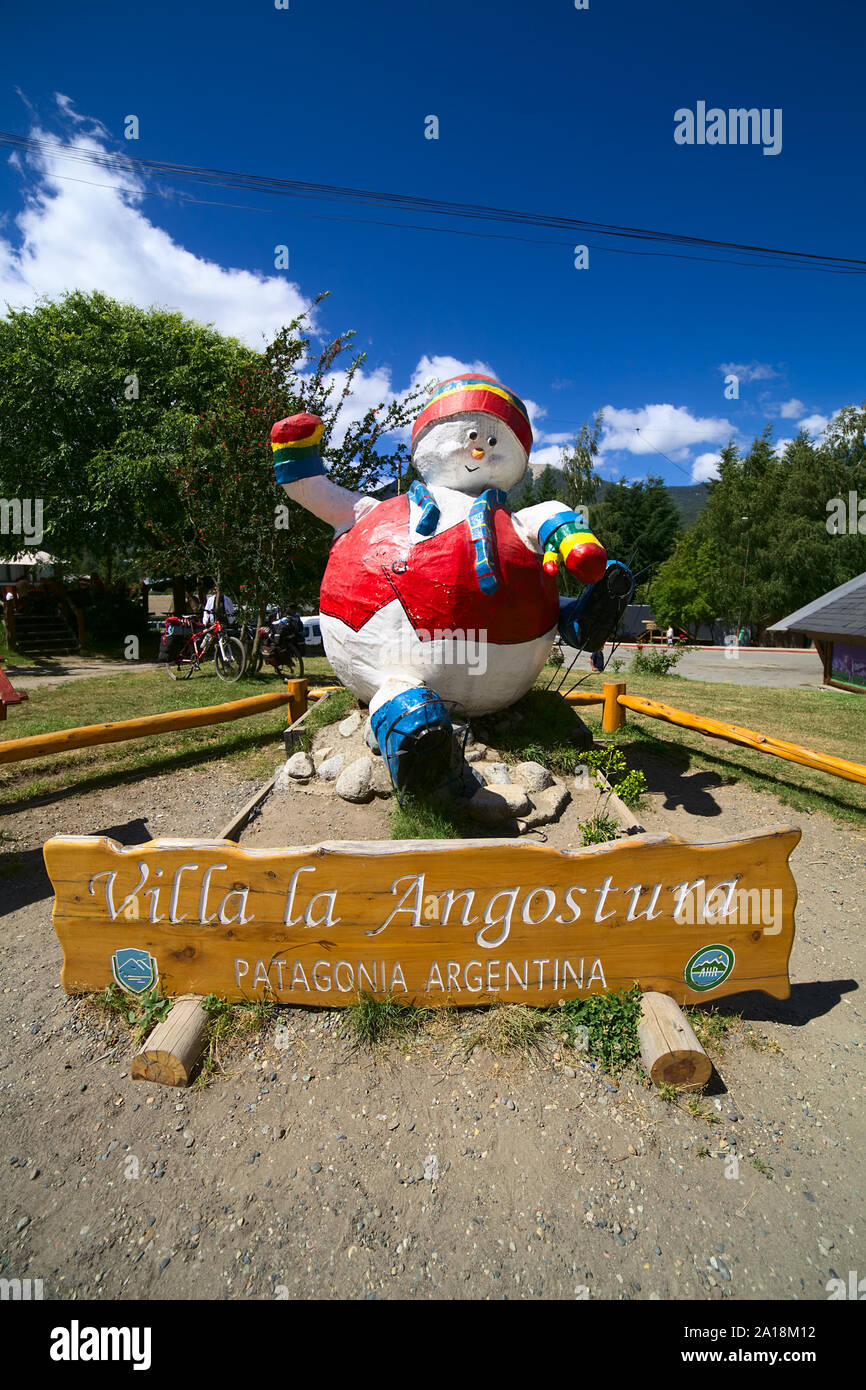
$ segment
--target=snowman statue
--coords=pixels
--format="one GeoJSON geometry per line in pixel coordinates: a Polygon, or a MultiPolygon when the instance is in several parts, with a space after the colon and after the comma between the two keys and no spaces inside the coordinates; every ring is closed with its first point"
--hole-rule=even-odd
{"type": "Polygon", "coordinates": [[[406,493],[383,501],[339,487],[326,476],[320,450],[324,424],[316,415],[298,414],[274,424],[271,434],[276,479],[288,496],[334,528],[334,538],[319,597],[324,650],[339,679],[369,706],[372,730],[397,790],[435,788],[447,777],[452,755],[453,718],[487,714],[508,707],[532,687],[546,660],[558,628],[567,644],[595,653],[612,633],[635,585],[627,566],[612,560],[578,514],[554,500],[511,512],[505,496],[525,476],[533,437],[525,405],[513,392],[494,379],[472,372],[437,384],[413,427],[411,460],[419,478],[406,493]],[[559,600],[556,578],[559,562],[587,586],[577,599],[559,600]]]}

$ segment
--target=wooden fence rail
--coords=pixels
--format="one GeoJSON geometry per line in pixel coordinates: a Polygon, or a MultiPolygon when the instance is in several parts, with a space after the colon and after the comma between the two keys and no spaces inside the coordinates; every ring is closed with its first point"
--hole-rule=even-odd
{"type": "Polygon", "coordinates": [[[287,682],[287,689],[222,704],[143,716],[135,719],[79,727],[7,741],[0,743],[0,765],[86,747],[135,739],[157,734],[243,719],[288,705],[291,720],[298,718],[307,707],[307,681],[302,679],[287,682]]]}
{"type": "Polygon", "coordinates": [[[846,780],[866,785],[866,765],[844,760],[719,720],[698,716],[645,697],[627,695],[625,683],[606,683],[604,687],[604,704],[603,727],[606,732],[613,732],[625,722],[625,711],[629,710],[737,744],[818,770],[846,780]]]}

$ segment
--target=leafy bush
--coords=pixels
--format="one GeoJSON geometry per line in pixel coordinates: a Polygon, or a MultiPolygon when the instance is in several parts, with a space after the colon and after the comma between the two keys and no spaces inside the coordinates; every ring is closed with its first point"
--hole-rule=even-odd
{"type": "Polygon", "coordinates": [[[672,647],[645,648],[639,643],[629,669],[632,673],[659,676],[667,676],[673,672],[682,656],[693,649],[685,645],[676,645],[672,647]]]}
{"type": "Polygon", "coordinates": [[[637,1029],[641,1011],[641,989],[636,983],[631,989],[605,994],[593,995],[564,1003],[555,1013],[555,1025],[570,1043],[581,1050],[585,1050],[611,1072],[619,1073],[634,1061],[640,1053],[637,1029]]]}
{"type": "Polygon", "coordinates": [[[618,822],[614,817],[601,813],[581,823],[580,828],[580,842],[582,847],[608,842],[616,839],[619,828],[618,822]]]}

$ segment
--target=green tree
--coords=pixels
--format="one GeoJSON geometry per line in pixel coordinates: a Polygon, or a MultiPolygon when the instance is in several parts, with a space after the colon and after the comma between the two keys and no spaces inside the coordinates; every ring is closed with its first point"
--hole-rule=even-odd
{"type": "Polygon", "coordinates": [[[535,481],[534,496],[534,502],[563,501],[563,484],[561,475],[548,464],[535,481]]]}
{"type": "Polygon", "coordinates": [[[718,562],[714,544],[704,533],[700,520],[693,529],[679,536],[674,551],[661,565],[650,587],[648,596],[655,619],[663,627],[670,625],[683,626],[694,636],[701,625],[712,624],[716,617],[716,588],[715,579],[718,562]]]}
{"type": "MultiPolygon", "coordinates": [[[[177,494],[171,490],[168,465],[182,453],[199,414],[213,406],[234,369],[255,359],[255,354],[234,340],[172,312],[122,304],[101,293],[74,292],[25,310],[12,310],[0,322],[0,493],[44,499],[44,547],[66,563],[95,564],[109,581],[120,566],[130,567],[148,551],[148,525],[157,517],[167,529],[179,513],[177,494]]],[[[14,536],[1,536],[5,555],[22,548],[14,536]]]]}
{"type": "Polygon", "coordinates": [[[179,545],[176,532],[154,536],[154,543],[175,565],[185,559],[188,568],[211,576],[220,590],[228,590],[258,618],[267,602],[316,601],[333,533],[303,508],[290,501],[274,480],[269,435],[274,421],[304,411],[320,415],[325,427],[321,450],[330,478],[351,490],[371,492],[386,478],[407,470],[408,446],[393,437],[415,417],[420,390],[399,401],[377,405],[350,422],[337,442],[341,412],[350,400],[353,382],[365,356],[352,353],[352,332],[334,339],[311,364],[305,315],[283,328],[261,357],[237,370],[223,399],[201,417],[189,446],[173,466],[174,483],[182,500],[185,528],[179,545]],[[341,371],[342,355],[349,354],[348,365],[341,371]]]}
{"type": "Polygon", "coordinates": [[[571,451],[563,450],[562,469],[564,477],[564,499],[573,510],[581,506],[588,506],[596,501],[601,483],[601,479],[595,469],[595,460],[599,451],[599,439],[603,424],[603,412],[599,410],[590,422],[585,421],[574,439],[571,451]]]}
{"type": "MultiPolygon", "coordinates": [[[[594,530],[612,558],[632,563],[636,571],[649,570],[650,576],[672,553],[680,528],[677,510],[662,479],[652,476],[633,484],[623,480],[606,487],[602,500],[593,510],[591,519],[594,530]]],[[[644,578],[643,585],[650,582],[649,576],[644,578]]]]}

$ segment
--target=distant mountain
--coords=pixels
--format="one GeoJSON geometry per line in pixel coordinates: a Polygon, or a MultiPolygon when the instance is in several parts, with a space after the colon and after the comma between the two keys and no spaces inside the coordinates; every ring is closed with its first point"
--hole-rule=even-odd
{"type": "MultiPolygon", "coordinates": [[[[690,529],[707,503],[709,496],[709,489],[705,483],[690,485],[668,485],[668,490],[680,516],[681,524],[684,530],[690,529]]],[[[373,495],[382,501],[397,494],[396,482],[392,480],[373,491],[373,495]]],[[[508,494],[509,505],[515,505],[519,494],[525,486],[523,482],[508,494]]],[[[606,480],[602,482],[598,497],[599,501],[603,500],[606,491],[612,484],[606,480]]],[[[561,470],[553,468],[554,475],[561,477],[561,470]]],[[[536,483],[542,470],[535,472],[536,483]]]]}
{"type": "MultiPolygon", "coordinates": [[[[709,496],[709,487],[705,484],[699,483],[691,485],[667,485],[672,499],[680,515],[681,524],[684,530],[690,529],[707,503],[709,496]]],[[[613,484],[606,479],[601,485],[598,496],[598,501],[603,501],[606,490],[613,484]]],[[[561,476],[561,470],[554,468],[553,473],[561,476]]],[[[535,476],[536,483],[542,470],[539,469],[535,476]]]]}

